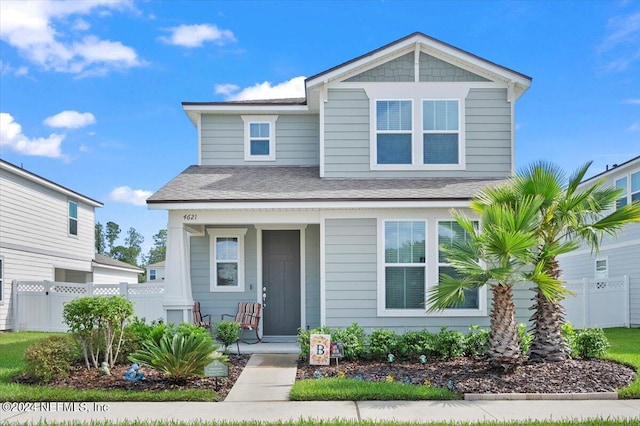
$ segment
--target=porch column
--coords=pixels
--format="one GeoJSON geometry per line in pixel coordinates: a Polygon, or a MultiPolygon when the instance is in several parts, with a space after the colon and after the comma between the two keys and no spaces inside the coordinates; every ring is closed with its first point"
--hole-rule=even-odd
{"type": "Polygon", "coordinates": [[[167,231],[167,246],[165,268],[165,283],[163,305],[165,316],[165,320],[169,323],[192,322],[191,315],[193,303],[190,275],[190,237],[182,222],[174,221],[170,213],[169,223],[167,231]]]}

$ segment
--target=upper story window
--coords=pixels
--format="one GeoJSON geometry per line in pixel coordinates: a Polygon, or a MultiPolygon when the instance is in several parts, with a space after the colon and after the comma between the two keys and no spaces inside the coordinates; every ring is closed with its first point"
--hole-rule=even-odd
{"type": "Polygon", "coordinates": [[[621,177],[615,181],[615,187],[624,191],[616,201],[616,210],[630,203],[640,201],[640,171],[632,173],[628,176],[621,177]]]}
{"type": "Polygon", "coordinates": [[[70,201],[68,203],[68,231],[69,235],[78,236],[78,206],[76,202],[70,201]]]}
{"type": "Polygon", "coordinates": [[[459,164],[459,144],[460,140],[459,135],[459,102],[456,100],[424,100],[423,105],[423,164],[459,164]]]}
{"type": "Polygon", "coordinates": [[[157,273],[156,269],[150,269],[149,272],[149,280],[155,280],[157,277],[157,273]]]}
{"type": "Polygon", "coordinates": [[[278,116],[257,116],[243,115],[242,118],[245,124],[244,151],[244,157],[245,161],[276,161],[276,154],[275,125],[278,116]]]}
{"type": "Polygon", "coordinates": [[[213,292],[240,292],[244,291],[244,237],[247,231],[246,229],[209,229],[206,231],[210,234],[211,278],[210,290],[213,292]]]}
{"type": "Polygon", "coordinates": [[[404,100],[378,100],[376,103],[376,133],[377,155],[377,164],[412,164],[412,133],[413,129],[412,122],[412,101],[404,100]]]}
{"type": "Polygon", "coordinates": [[[464,159],[465,148],[464,137],[464,124],[462,119],[463,99],[413,99],[386,100],[378,99],[372,102],[372,120],[371,153],[371,168],[375,170],[410,170],[414,169],[435,170],[461,170],[465,168],[464,159]]]}

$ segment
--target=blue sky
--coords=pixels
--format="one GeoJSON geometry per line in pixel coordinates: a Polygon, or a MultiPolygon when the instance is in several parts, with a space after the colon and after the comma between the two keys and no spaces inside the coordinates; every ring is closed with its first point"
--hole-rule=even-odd
{"type": "Polygon", "coordinates": [[[146,210],[144,199],[197,160],[196,131],[182,110],[181,101],[212,101],[300,96],[303,79],[417,31],[532,77],[532,86],[516,105],[516,160],[518,168],[540,159],[552,160],[569,172],[593,159],[592,175],[640,154],[640,1],[339,1],[260,1],[21,1],[1,0],[0,5],[0,157],[104,203],[97,211],[98,222],[116,221],[124,231],[132,226],[145,236],[144,252],[148,251],[154,233],[166,226],[166,213],[146,210]]]}

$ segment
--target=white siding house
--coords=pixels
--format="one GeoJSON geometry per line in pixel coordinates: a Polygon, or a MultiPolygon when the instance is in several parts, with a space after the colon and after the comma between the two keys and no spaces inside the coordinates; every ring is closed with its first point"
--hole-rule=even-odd
{"type": "MultiPolygon", "coordinates": [[[[235,312],[238,302],[261,302],[265,308],[260,333],[271,337],[296,335],[297,329],[317,326],[344,327],[356,322],[367,329],[377,327],[412,329],[450,327],[464,330],[471,324],[488,325],[488,296],[485,289],[470,293],[464,306],[439,313],[427,313],[424,306],[425,292],[437,284],[439,273],[449,267],[439,254],[438,247],[464,237],[464,232],[453,223],[450,208],[468,209],[470,198],[482,188],[510,177],[514,168],[514,114],[516,101],[530,86],[531,78],[425,35],[415,33],[306,79],[305,98],[238,102],[183,102],[184,111],[197,130],[198,160],[147,200],[149,208],[169,211],[166,266],[165,308],[168,322],[190,321],[193,300],[201,302],[203,312],[215,315],[235,312]]],[[[519,320],[527,321],[530,295],[525,290],[517,294],[519,320]]]]}
{"type": "MultiPolygon", "coordinates": [[[[585,247],[560,257],[560,264],[564,280],[582,290],[581,283],[593,295],[591,303],[587,303],[586,312],[576,312],[575,309],[585,309],[584,302],[580,301],[581,293],[576,300],[569,296],[567,309],[569,319],[576,318],[577,323],[583,322],[589,326],[616,325],[627,325],[640,326],[640,223],[633,223],[624,227],[615,237],[606,236],[601,243],[599,252],[593,253],[590,248],[585,247]],[[607,294],[621,294],[613,300],[606,299],[607,294]],[[613,324],[607,323],[613,319],[613,324]]],[[[623,189],[625,194],[616,202],[616,208],[633,202],[640,203],[640,155],[622,164],[613,167],[581,183],[581,187],[587,187],[602,179],[610,186],[623,189]]]]}
{"type": "Polygon", "coordinates": [[[146,271],[147,282],[164,282],[165,274],[165,261],[161,261],[156,263],[145,265],[146,271]]]}
{"type": "Polygon", "coordinates": [[[133,284],[138,283],[138,275],[144,272],[144,270],[129,264],[96,253],[92,263],[93,277],[92,282],[95,284],[103,284],[126,283],[133,284]]]}

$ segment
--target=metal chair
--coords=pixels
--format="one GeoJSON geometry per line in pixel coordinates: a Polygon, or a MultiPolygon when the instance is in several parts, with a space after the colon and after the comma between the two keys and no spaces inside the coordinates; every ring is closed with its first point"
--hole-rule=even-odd
{"type": "Polygon", "coordinates": [[[211,329],[212,323],[210,314],[202,315],[200,308],[200,302],[194,302],[193,309],[193,323],[194,325],[202,327],[206,329],[211,329]],[[208,321],[204,320],[208,317],[208,321]]]}
{"type": "Polygon", "coordinates": [[[242,340],[242,342],[249,344],[255,344],[261,342],[261,337],[259,336],[258,329],[262,304],[258,303],[238,303],[238,312],[234,315],[228,314],[222,314],[222,321],[226,317],[233,318],[233,321],[239,324],[243,329],[255,331],[256,341],[250,341],[242,340]]]}

